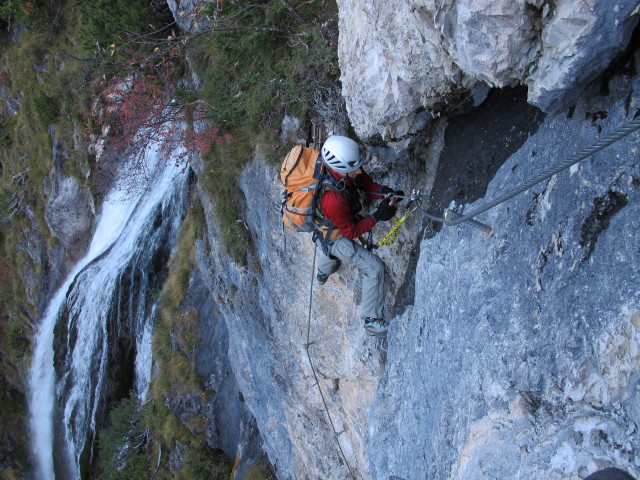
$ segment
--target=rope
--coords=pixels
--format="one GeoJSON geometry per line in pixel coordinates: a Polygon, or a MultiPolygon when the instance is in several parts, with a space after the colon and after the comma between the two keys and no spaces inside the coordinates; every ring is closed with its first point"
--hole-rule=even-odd
{"type": "Polygon", "coordinates": [[[349,475],[353,480],[357,480],[352,471],[339,441],[339,435],[344,432],[338,433],[336,429],[326,401],[317,376],[316,371],[309,349],[314,342],[311,342],[311,337],[310,333],[311,329],[311,322],[314,280],[317,251],[317,245],[315,245],[314,250],[311,285],[309,299],[309,306],[307,328],[307,343],[304,345],[308,359],[316,385],[321,397],[330,424],[333,431],[338,448],[340,453],[349,473],[349,475]]]}

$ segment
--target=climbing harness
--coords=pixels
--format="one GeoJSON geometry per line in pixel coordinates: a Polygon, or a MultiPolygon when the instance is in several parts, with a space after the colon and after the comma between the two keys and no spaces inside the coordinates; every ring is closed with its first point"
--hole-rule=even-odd
{"type": "Polygon", "coordinates": [[[313,290],[316,264],[317,246],[314,246],[314,253],[312,269],[312,275],[310,291],[308,317],[306,342],[304,345],[308,360],[311,367],[312,374],[315,383],[311,386],[317,386],[318,391],[322,400],[330,425],[333,431],[334,435],[340,454],[349,473],[349,477],[355,480],[356,479],[340,443],[339,437],[344,431],[338,432],[333,421],[330,411],[318,379],[315,366],[312,360],[310,352],[310,348],[315,342],[311,342],[311,322],[313,295],[313,290]]]}

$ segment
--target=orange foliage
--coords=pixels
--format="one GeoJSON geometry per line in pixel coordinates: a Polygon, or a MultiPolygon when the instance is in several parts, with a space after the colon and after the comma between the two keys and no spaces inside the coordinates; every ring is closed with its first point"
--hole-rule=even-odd
{"type": "MultiPolygon", "coordinates": [[[[173,70],[172,59],[179,54],[178,46],[172,46],[152,69],[143,68],[130,74],[125,78],[112,78],[104,82],[99,97],[98,107],[94,113],[97,125],[107,125],[111,128],[110,136],[116,147],[131,147],[141,149],[153,142],[159,143],[166,159],[173,152],[173,158],[177,165],[189,162],[191,157],[196,154],[207,154],[214,143],[219,144],[230,141],[231,136],[210,125],[207,120],[208,105],[201,101],[183,103],[176,99],[174,83],[172,79],[173,70]]],[[[129,66],[139,65],[146,66],[135,59],[127,61],[129,66]]]]}

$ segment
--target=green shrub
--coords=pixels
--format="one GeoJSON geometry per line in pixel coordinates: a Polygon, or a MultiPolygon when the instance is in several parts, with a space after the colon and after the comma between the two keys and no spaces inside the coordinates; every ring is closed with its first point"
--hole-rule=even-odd
{"type": "Polygon", "coordinates": [[[0,218],[5,218],[9,213],[9,208],[12,201],[12,190],[6,186],[2,186],[0,189],[0,218]]]}
{"type": "Polygon", "coordinates": [[[3,427],[0,433],[0,451],[3,455],[3,468],[12,468],[15,478],[28,478],[29,458],[27,427],[26,423],[27,401],[23,393],[7,383],[3,377],[0,381],[0,388],[2,392],[0,396],[0,421],[3,427]]]}
{"type": "Polygon", "coordinates": [[[185,218],[179,235],[177,247],[169,265],[169,273],[162,290],[161,299],[160,319],[155,328],[153,340],[154,362],[157,366],[158,373],[151,384],[151,392],[154,398],[161,399],[173,394],[182,395],[203,393],[202,380],[195,368],[195,350],[200,343],[201,335],[199,328],[197,311],[190,308],[185,308],[182,304],[187,292],[189,275],[195,261],[194,245],[196,240],[202,233],[202,225],[197,221],[193,221],[194,214],[200,217],[202,208],[196,200],[185,218]]]}
{"type": "Polygon", "coordinates": [[[0,119],[0,148],[7,148],[11,146],[13,142],[13,134],[12,129],[15,122],[11,117],[6,117],[2,116],[0,119]]]}
{"type": "Polygon", "coordinates": [[[39,31],[53,30],[58,24],[58,10],[60,5],[58,1],[40,0],[10,0],[3,3],[0,7],[0,20],[6,24],[17,22],[29,29],[39,31]]]}
{"type": "Polygon", "coordinates": [[[277,163],[283,155],[277,133],[284,114],[292,114],[305,121],[310,116],[316,92],[322,86],[336,81],[339,75],[335,45],[325,40],[323,29],[337,29],[337,7],[334,0],[328,0],[301,4],[297,10],[303,21],[291,14],[280,0],[262,0],[248,4],[241,2],[230,2],[224,5],[211,34],[195,38],[189,45],[189,54],[195,70],[205,81],[202,93],[203,99],[213,107],[210,112],[211,123],[229,132],[233,138],[232,143],[216,146],[206,160],[207,170],[198,180],[214,203],[216,217],[220,225],[222,242],[231,258],[244,266],[246,254],[252,247],[251,236],[240,216],[244,199],[238,186],[238,178],[244,166],[254,157],[257,145],[270,163],[277,163]],[[245,29],[233,29],[234,24],[245,29]]]}
{"type": "Polygon", "coordinates": [[[9,336],[9,341],[8,345],[12,352],[18,353],[19,352],[26,352],[30,344],[29,338],[25,332],[25,330],[19,326],[15,325],[11,328],[9,336]]]}
{"type": "Polygon", "coordinates": [[[222,244],[231,258],[240,265],[246,265],[246,255],[253,245],[251,234],[245,224],[239,216],[241,206],[244,200],[242,193],[238,185],[239,175],[242,170],[251,157],[248,152],[242,153],[238,151],[238,147],[242,148],[242,142],[236,140],[232,144],[215,148],[206,159],[207,170],[199,181],[203,188],[212,200],[214,204],[214,212],[221,231],[222,244]]]}
{"type": "Polygon", "coordinates": [[[40,121],[45,125],[53,124],[58,120],[60,113],[60,106],[61,104],[59,92],[49,92],[42,86],[38,86],[33,94],[32,99],[34,110],[40,121]]]}
{"type": "Polygon", "coordinates": [[[249,468],[243,480],[271,480],[274,478],[271,473],[269,467],[265,465],[258,465],[249,468]]]}
{"type": "Polygon", "coordinates": [[[89,156],[85,151],[77,150],[72,150],[69,154],[68,158],[63,162],[62,168],[63,172],[66,176],[73,177],[79,180],[81,184],[85,183],[86,179],[85,175],[90,171],[90,161],[89,156]]]}
{"type": "Polygon", "coordinates": [[[231,459],[221,451],[212,449],[208,446],[205,440],[201,436],[191,441],[182,458],[183,463],[181,468],[176,477],[177,480],[229,480],[232,466],[231,459]]]}
{"type": "MultiPolygon", "coordinates": [[[[142,0],[111,0],[104,2],[75,0],[80,10],[80,23],[77,36],[86,51],[93,52],[97,44],[109,57],[116,53],[124,55],[141,46],[144,42],[135,40],[135,38],[146,33],[161,30],[163,26],[173,22],[171,14],[165,2],[142,0]]],[[[148,37],[145,41],[152,40],[148,37]]]]}
{"type": "Polygon", "coordinates": [[[151,470],[150,458],[147,450],[149,439],[143,408],[138,403],[135,395],[131,393],[130,398],[126,398],[114,406],[111,410],[109,418],[109,426],[100,431],[98,443],[99,447],[99,455],[100,479],[123,479],[144,478],[148,477],[151,470]]]}
{"type": "Polygon", "coordinates": [[[292,16],[280,0],[263,0],[254,3],[249,7],[243,2],[227,3],[219,14],[217,25],[209,36],[196,38],[190,47],[190,52],[201,78],[206,78],[203,93],[204,99],[215,108],[210,112],[213,123],[234,133],[237,128],[248,125],[256,132],[263,129],[277,127],[284,113],[305,117],[310,109],[315,89],[329,78],[337,79],[336,52],[322,39],[321,24],[328,18],[333,18],[337,12],[334,0],[302,5],[298,10],[303,17],[303,22],[292,16]],[[240,25],[244,29],[232,29],[240,25]]]}

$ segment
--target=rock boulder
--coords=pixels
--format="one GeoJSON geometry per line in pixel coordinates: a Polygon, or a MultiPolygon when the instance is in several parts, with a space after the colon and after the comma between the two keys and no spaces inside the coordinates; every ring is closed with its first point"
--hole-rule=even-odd
{"type": "Polygon", "coordinates": [[[381,137],[387,141],[414,135],[431,117],[456,108],[462,100],[479,88],[525,85],[529,88],[529,102],[547,111],[557,111],[574,101],[582,88],[606,67],[628,43],[638,19],[637,1],[623,0],[612,3],[607,0],[516,1],[504,0],[447,0],[436,2],[432,0],[400,1],[339,0],[340,33],[339,52],[344,97],[354,129],[362,138],[381,137]]]}

